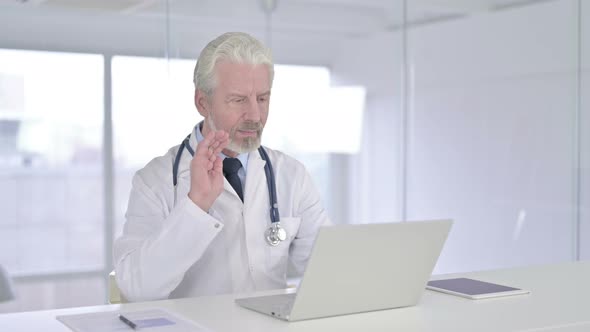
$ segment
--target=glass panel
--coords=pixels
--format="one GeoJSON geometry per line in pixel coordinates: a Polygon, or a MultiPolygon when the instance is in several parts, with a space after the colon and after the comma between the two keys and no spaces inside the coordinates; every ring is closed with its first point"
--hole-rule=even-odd
{"type": "MultiPolygon", "coordinates": [[[[194,87],[192,81],[195,60],[145,58],[116,56],[113,60],[113,112],[117,200],[116,204],[117,228],[115,234],[120,234],[123,223],[133,174],[153,158],[164,153],[171,147],[180,143],[198,121],[202,120],[193,103],[194,87]],[[151,80],[144,80],[147,75],[151,80]]],[[[364,89],[355,87],[330,88],[330,71],[324,67],[275,65],[276,77],[273,90],[269,121],[264,133],[263,144],[290,154],[305,162],[319,189],[329,200],[330,192],[330,159],[326,155],[333,151],[358,150],[362,109],[364,102],[364,89]],[[317,120],[332,116],[335,109],[324,107],[326,101],[339,102],[346,101],[346,105],[337,109],[357,122],[351,123],[346,118],[342,122],[347,125],[330,127],[323,129],[317,127],[326,122],[317,120]],[[297,129],[303,126],[314,127],[307,135],[298,135],[297,129]],[[327,144],[316,143],[322,139],[322,135],[336,137],[337,140],[324,140],[327,144]],[[299,95],[306,95],[302,100],[299,95]]]]}
{"type": "Polygon", "coordinates": [[[413,66],[408,178],[408,215],[410,219],[451,217],[456,221],[435,272],[452,272],[573,260],[575,181],[574,135],[576,102],[576,1],[551,1],[519,5],[513,4],[499,7],[473,6],[463,17],[412,28],[409,33],[411,61],[413,66]]]}
{"type": "Polygon", "coordinates": [[[114,156],[115,162],[115,215],[116,225],[115,234],[120,234],[123,223],[134,173],[152,159],[166,153],[168,149],[180,143],[192,129],[195,124],[203,119],[194,106],[194,87],[192,81],[194,66],[194,60],[173,59],[169,61],[155,58],[117,56],[112,59],[114,156]]]}
{"type": "Polygon", "coordinates": [[[579,39],[581,43],[579,56],[581,61],[581,85],[580,104],[581,138],[580,142],[581,162],[581,167],[580,192],[581,196],[580,217],[580,259],[585,260],[590,259],[590,4],[586,1],[579,0],[580,10],[580,34],[579,39]]]}
{"type": "MultiPolygon", "coordinates": [[[[326,82],[330,89],[329,95],[340,96],[335,88],[360,88],[340,99],[326,98],[316,99],[312,87],[325,82],[318,80],[294,81],[282,80],[286,86],[281,89],[281,76],[286,75],[278,70],[271,100],[271,111],[267,130],[264,135],[264,143],[272,148],[278,148],[302,161],[310,172],[322,195],[325,207],[335,223],[378,221],[390,221],[399,216],[401,178],[390,175],[385,181],[381,174],[394,173],[399,169],[400,138],[400,69],[401,39],[391,32],[402,25],[402,1],[311,1],[304,0],[282,1],[254,1],[224,0],[208,2],[181,1],[156,2],[141,8],[142,12],[149,15],[168,9],[172,17],[167,30],[169,50],[168,55],[172,58],[195,58],[207,42],[224,31],[243,31],[253,35],[272,48],[275,63],[294,65],[319,66],[330,71],[326,82]],[[282,92],[292,97],[285,104],[277,105],[282,92]],[[356,103],[363,106],[351,111],[346,107],[356,103]],[[313,110],[323,109],[324,119],[313,110]],[[294,120],[287,126],[280,126],[280,122],[294,120]],[[293,110],[295,115],[286,115],[288,109],[293,110]],[[282,128],[280,132],[274,131],[273,127],[282,128]],[[300,124],[305,123],[304,131],[300,124]]],[[[295,73],[303,73],[299,67],[295,73]]]]}

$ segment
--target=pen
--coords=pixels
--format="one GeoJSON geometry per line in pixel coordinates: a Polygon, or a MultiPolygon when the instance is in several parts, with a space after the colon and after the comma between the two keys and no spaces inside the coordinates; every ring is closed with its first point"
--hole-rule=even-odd
{"type": "Polygon", "coordinates": [[[137,325],[133,322],[121,314],[118,315],[118,316],[120,320],[131,328],[135,330],[137,327],[137,325]]]}

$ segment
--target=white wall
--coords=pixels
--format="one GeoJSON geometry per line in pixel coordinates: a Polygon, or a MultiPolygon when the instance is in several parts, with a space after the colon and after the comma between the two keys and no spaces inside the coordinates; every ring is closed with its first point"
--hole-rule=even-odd
{"type": "MultiPolygon", "coordinates": [[[[570,260],[574,258],[575,186],[574,128],[576,107],[577,1],[565,0],[472,16],[467,18],[412,28],[409,32],[410,89],[408,153],[408,219],[417,219],[449,217],[455,219],[455,225],[437,268],[438,273],[570,260]]],[[[357,80],[369,86],[368,121],[369,131],[366,135],[365,150],[357,163],[369,184],[360,185],[357,197],[365,221],[395,220],[399,216],[400,198],[395,189],[399,184],[400,132],[400,82],[401,45],[399,33],[391,32],[348,45],[332,67],[343,81],[357,80]],[[383,179],[381,174],[393,171],[393,176],[383,179]]],[[[588,207],[588,165],[581,185],[585,207],[582,217],[582,257],[588,257],[590,234],[588,207]]],[[[586,100],[583,142],[587,148],[590,143],[588,105],[586,100]]],[[[586,166],[589,159],[587,149],[583,150],[586,166]]],[[[583,18],[590,19],[587,8],[583,18]]]]}
{"type": "Polygon", "coordinates": [[[552,1],[544,4],[477,16],[462,20],[416,29],[410,33],[410,51],[415,73],[410,145],[408,208],[410,218],[453,217],[456,223],[439,265],[442,271],[478,269],[562,261],[574,258],[575,177],[574,136],[576,103],[576,69],[577,46],[576,1],[552,1]]]}

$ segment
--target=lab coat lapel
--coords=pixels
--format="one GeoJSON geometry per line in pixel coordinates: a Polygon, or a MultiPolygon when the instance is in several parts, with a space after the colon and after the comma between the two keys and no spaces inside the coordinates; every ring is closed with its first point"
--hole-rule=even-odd
{"type": "Polygon", "coordinates": [[[248,164],[248,170],[246,178],[244,212],[244,228],[249,262],[254,283],[257,288],[263,287],[259,283],[264,277],[265,268],[267,263],[264,258],[265,243],[263,234],[269,222],[270,217],[269,212],[269,202],[266,178],[264,169],[266,162],[262,160],[257,150],[250,153],[248,164]]]}
{"type": "MultiPolygon", "coordinates": [[[[246,177],[246,182],[244,195],[245,205],[249,208],[255,207],[259,202],[267,190],[266,187],[266,179],[264,169],[266,162],[260,158],[259,151],[253,151],[249,153],[248,164],[248,169],[246,177]]],[[[228,182],[228,186],[230,186],[228,182]]]]}

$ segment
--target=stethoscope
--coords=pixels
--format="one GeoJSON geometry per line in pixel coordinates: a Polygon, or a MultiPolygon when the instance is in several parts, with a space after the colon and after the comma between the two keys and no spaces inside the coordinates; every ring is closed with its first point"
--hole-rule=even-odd
{"type": "MultiPolygon", "coordinates": [[[[265,232],[264,234],[267,243],[272,246],[277,246],[281,242],[287,239],[287,232],[280,224],[280,218],[276,190],[274,171],[269,157],[264,148],[261,146],[257,149],[261,157],[266,163],[264,168],[266,177],[269,194],[270,204],[270,212],[271,224],[265,232]]],[[[189,143],[190,133],[182,142],[176,155],[173,166],[174,203],[176,206],[178,171],[181,157],[184,149],[186,149],[194,157],[194,151],[189,143]]]]}

